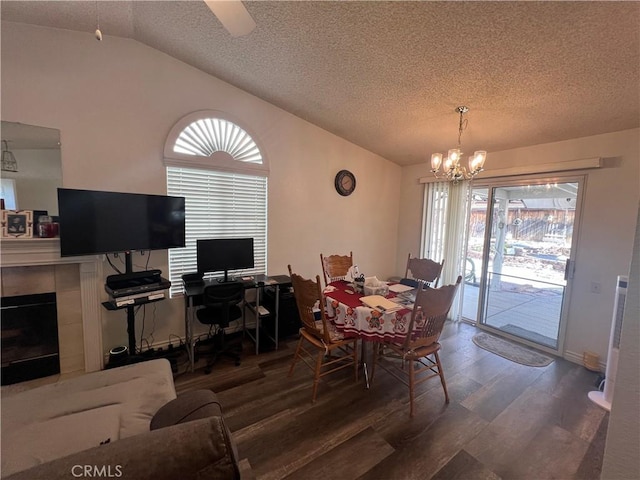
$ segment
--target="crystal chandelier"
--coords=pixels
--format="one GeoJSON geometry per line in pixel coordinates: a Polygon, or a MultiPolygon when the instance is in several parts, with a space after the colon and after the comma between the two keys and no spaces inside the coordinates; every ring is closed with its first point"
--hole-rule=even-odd
{"type": "Polygon", "coordinates": [[[17,172],[18,170],[17,162],[13,153],[8,150],[8,144],[6,140],[2,140],[3,148],[1,158],[1,170],[11,172],[17,172]]]}
{"type": "Polygon", "coordinates": [[[462,180],[469,180],[482,171],[487,153],[486,151],[476,151],[468,160],[468,168],[459,164],[463,153],[461,150],[461,139],[462,133],[467,126],[468,121],[462,117],[468,112],[469,108],[465,106],[459,106],[454,110],[460,114],[458,141],[457,148],[448,150],[447,158],[443,160],[443,153],[433,153],[431,157],[431,170],[436,178],[448,180],[457,183],[462,180]],[[442,165],[442,172],[439,170],[442,165]]]}

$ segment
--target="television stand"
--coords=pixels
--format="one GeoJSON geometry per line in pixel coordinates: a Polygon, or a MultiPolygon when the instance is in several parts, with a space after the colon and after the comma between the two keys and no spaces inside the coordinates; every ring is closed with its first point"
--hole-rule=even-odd
{"type": "Polygon", "coordinates": [[[228,271],[229,270],[224,270],[224,277],[218,280],[219,283],[227,283],[230,281],[234,281],[233,277],[229,278],[228,271]]]}
{"type": "MultiPolygon", "coordinates": [[[[129,355],[132,356],[137,354],[135,332],[135,309],[140,305],[154,302],[166,299],[164,291],[170,287],[170,282],[160,276],[159,270],[155,270],[151,273],[157,274],[159,281],[157,285],[157,289],[145,284],[139,293],[133,291],[128,295],[115,297],[110,300],[101,304],[108,310],[113,310],[126,309],[127,313],[127,327],[129,355]]],[[[133,266],[131,252],[125,252],[125,274],[115,277],[130,278],[142,278],[145,276],[144,272],[133,272],[133,266]]],[[[109,293],[108,285],[106,289],[109,293]]]]}

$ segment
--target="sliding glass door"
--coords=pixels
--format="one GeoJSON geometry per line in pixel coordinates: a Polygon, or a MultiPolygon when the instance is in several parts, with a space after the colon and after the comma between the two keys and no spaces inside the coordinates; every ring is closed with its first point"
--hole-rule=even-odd
{"type": "Polygon", "coordinates": [[[475,322],[481,327],[553,351],[561,351],[564,330],[563,320],[573,272],[573,253],[577,237],[581,187],[582,178],[566,179],[543,179],[509,182],[496,180],[472,187],[466,258],[465,283],[462,314],[464,319],[475,322]]]}

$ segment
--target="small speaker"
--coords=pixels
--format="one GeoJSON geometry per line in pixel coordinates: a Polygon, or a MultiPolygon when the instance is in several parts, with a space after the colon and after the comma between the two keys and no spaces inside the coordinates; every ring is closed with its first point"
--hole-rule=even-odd
{"type": "Polygon", "coordinates": [[[109,359],[108,363],[107,368],[117,367],[123,365],[127,363],[129,359],[129,354],[127,346],[118,346],[113,348],[109,352],[109,359]]]}

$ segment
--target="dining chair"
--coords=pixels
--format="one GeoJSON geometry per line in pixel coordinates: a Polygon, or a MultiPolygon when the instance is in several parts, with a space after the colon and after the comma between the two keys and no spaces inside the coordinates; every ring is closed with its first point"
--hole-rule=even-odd
{"type": "Polygon", "coordinates": [[[439,263],[433,260],[426,258],[412,258],[409,252],[405,274],[405,275],[401,282],[412,286],[418,286],[418,284],[425,284],[432,287],[436,287],[440,278],[444,264],[444,259],[439,263]]]}
{"type": "Polygon", "coordinates": [[[438,353],[441,347],[438,341],[462,278],[458,276],[456,283],[438,288],[431,288],[423,285],[418,289],[411,318],[407,332],[415,332],[407,335],[402,342],[391,341],[382,343],[375,343],[371,376],[372,382],[377,365],[409,387],[410,407],[410,416],[414,417],[414,399],[416,386],[433,377],[439,376],[444,391],[445,402],[450,403],[441,362],[438,353]]]}
{"type": "Polygon", "coordinates": [[[322,252],[320,256],[325,283],[325,286],[334,281],[340,280],[344,280],[351,266],[353,266],[353,254],[351,251],[349,255],[337,255],[323,256],[322,252]]]}
{"type": "Polygon", "coordinates": [[[312,403],[316,400],[319,381],[321,377],[345,368],[353,367],[356,383],[358,379],[358,369],[357,338],[346,338],[337,330],[335,326],[326,316],[324,305],[324,298],[319,276],[316,276],[316,281],[306,279],[292,272],[290,264],[288,267],[294,294],[302,325],[300,332],[300,336],[288,375],[290,377],[293,373],[296,363],[301,359],[314,373],[312,403]]]}

